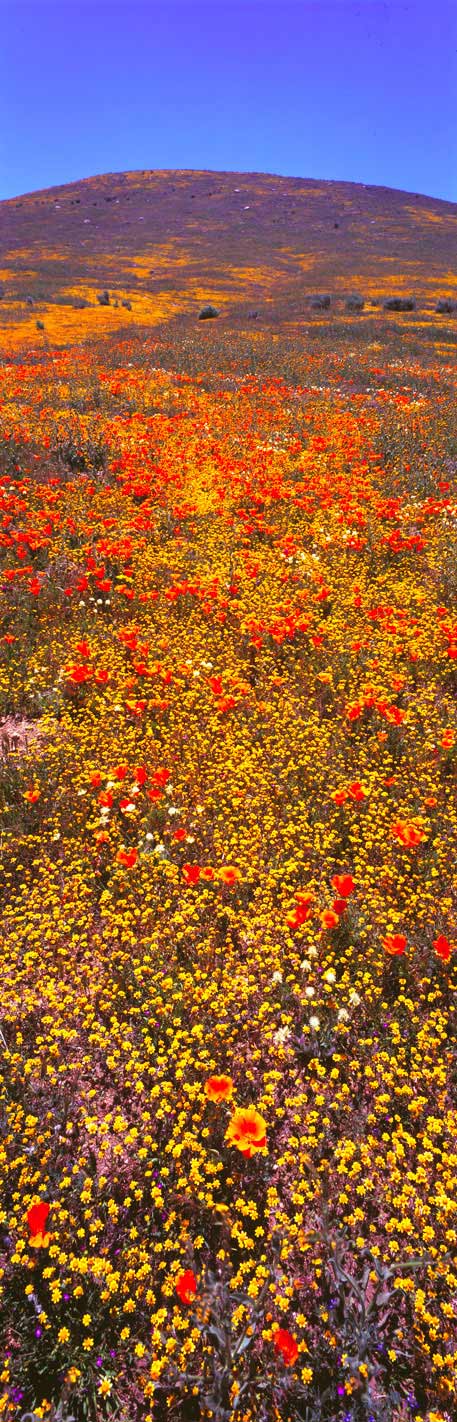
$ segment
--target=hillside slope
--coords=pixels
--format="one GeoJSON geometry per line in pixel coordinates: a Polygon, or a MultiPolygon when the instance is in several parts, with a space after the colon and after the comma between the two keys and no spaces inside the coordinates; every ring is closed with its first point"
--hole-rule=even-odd
{"type": "Polygon", "coordinates": [[[311,312],[311,320],[345,319],[345,298],[355,292],[367,303],[359,320],[365,321],[388,295],[412,295],[418,304],[413,324],[428,322],[439,298],[456,295],[457,205],[443,201],[380,187],[253,174],[175,171],[106,174],[0,203],[0,325],[6,347],[36,342],[36,320],[43,321],[48,339],[59,345],[137,324],[152,328],[164,322],[194,323],[203,301],[215,302],[223,322],[235,327],[248,321],[284,326],[310,317],[309,296],[326,292],[332,297],[330,313],[311,312]],[[111,303],[102,307],[96,298],[106,289],[111,303]]]}

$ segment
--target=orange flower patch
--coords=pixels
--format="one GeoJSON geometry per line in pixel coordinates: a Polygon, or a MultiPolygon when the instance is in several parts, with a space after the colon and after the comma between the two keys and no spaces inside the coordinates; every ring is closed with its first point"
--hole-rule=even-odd
{"type": "Polygon", "coordinates": [[[257,1152],[265,1148],[266,1144],[266,1123],[264,1119],[255,1107],[235,1108],[224,1138],[229,1144],[235,1146],[245,1157],[249,1158],[257,1152]]]}
{"type": "Polygon", "coordinates": [[[232,1078],[229,1076],[222,1075],[209,1077],[205,1084],[205,1093],[210,1101],[217,1103],[232,1099],[234,1088],[232,1078]]]}

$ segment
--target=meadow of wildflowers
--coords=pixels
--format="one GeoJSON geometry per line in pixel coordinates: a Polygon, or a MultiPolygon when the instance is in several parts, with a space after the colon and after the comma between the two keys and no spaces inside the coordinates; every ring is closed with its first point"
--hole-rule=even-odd
{"type": "Polygon", "coordinates": [[[1,947],[1,1416],[132,1422],[215,1418],[215,1422],[451,1422],[457,1416],[457,879],[457,633],[455,368],[449,347],[406,343],[378,317],[377,341],[313,340],[202,329],[181,339],[132,330],[88,345],[7,351],[0,367],[1,483],[0,714],[10,737],[19,716],[32,728],[26,747],[3,743],[0,771],[2,932],[1,947]]]}

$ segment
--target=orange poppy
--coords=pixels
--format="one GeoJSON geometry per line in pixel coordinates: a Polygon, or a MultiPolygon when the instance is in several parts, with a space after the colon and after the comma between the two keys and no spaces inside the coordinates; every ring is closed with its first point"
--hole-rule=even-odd
{"type": "Polygon", "coordinates": [[[235,1146],[245,1157],[249,1158],[258,1151],[263,1149],[266,1144],[266,1122],[255,1107],[235,1108],[224,1138],[231,1144],[235,1146]]]}
{"type": "Polygon", "coordinates": [[[232,866],[223,866],[218,872],[218,876],[222,883],[223,883],[230,887],[234,886],[235,883],[241,879],[241,875],[240,871],[232,866]]]}
{"type": "Polygon", "coordinates": [[[138,851],[137,847],[133,847],[127,851],[123,849],[119,850],[116,859],[117,862],[127,868],[132,868],[137,863],[138,851]]]}
{"type": "Polygon", "coordinates": [[[336,927],[339,921],[339,914],[332,909],[330,910],[324,910],[320,916],[322,927],[323,929],[330,930],[336,927]]]}
{"type": "Polygon", "coordinates": [[[233,1092],[233,1082],[231,1076],[222,1075],[209,1077],[205,1084],[205,1092],[209,1100],[217,1103],[231,1099],[233,1092]]]}

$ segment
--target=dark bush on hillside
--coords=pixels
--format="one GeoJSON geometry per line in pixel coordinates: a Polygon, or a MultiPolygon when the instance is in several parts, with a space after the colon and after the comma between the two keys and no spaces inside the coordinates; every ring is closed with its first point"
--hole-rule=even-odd
{"type": "Polygon", "coordinates": [[[97,295],[97,302],[101,305],[106,306],[110,304],[110,299],[109,292],[106,290],[97,295]]]}
{"type": "Polygon", "coordinates": [[[210,304],[206,304],[199,312],[199,320],[204,320],[214,318],[218,316],[219,312],[214,306],[210,304]]]}
{"type": "Polygon", "coordinates": [[[363,298],[356,294],[351,294],[346,300],[346,309],[353,311],[360,311],[364,309],[365,302],[363,298]]]}
{"type": "Polygon", "coordinates": [[[84,298],[76,298],[72,303],[72,308],[76,310],[84,309],[89,306],[90,303],[84,298]]]}
{"type": "Polygon", "coordinates": [[[416,304],[414,298],[409,298],[391,297],[383,302],[383,309],[389,311],[403,312],[407,311],[411,311],[415,309],[416,304]]]}
{"type": "Polygon", "coordinates": [[[44,331],[45,330],[45,326],[43,322],[41,320],[37,320],[36,323],[36,329],[40,331],[44,331]]]}
{"type": "Polygon", "coordinates": [[[331,302],[331,298],[327,295],[316,295],[310,298],[310,303],[311,309],[320,310],[329,309],[331,302]]]}
{"type": "Polygon", "coordinates": [[[435,311],[440,314],[450,314],[457,308],[457,304],[453,302],[447,298],[443,298],[438,300],[436,304],[435,311]]]}
{"type": "Polygon", "coordinates": [[[122,300],[122,306],[128,310],[132,310],[131,302],[127,300],[122,300]]]}

